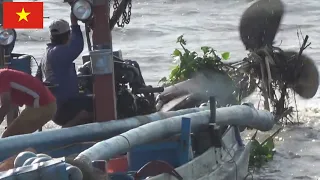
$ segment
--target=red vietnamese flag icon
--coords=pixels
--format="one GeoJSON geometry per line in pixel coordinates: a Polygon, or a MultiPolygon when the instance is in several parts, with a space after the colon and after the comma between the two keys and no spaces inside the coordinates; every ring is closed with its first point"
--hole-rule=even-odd
{"type": "Polygon", "coordinates": [[[42,29],[43,27],[43,2],[3,2],[3,28],[8,29],[8,28],[21,29],[42,29]]]}

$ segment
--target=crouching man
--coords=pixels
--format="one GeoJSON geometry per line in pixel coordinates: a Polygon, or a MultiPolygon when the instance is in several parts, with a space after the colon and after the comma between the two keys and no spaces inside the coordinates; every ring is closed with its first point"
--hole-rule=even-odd
{"type": "Polygon", "coordinates": [[[3,134],[2,133],[2,138],[21,134],[25,134],[34,132],[45,124],[50,121],[56,112],[56,102],[55,98],[49,90],[48,88],[43,85],[41,81],[34,77],[26,73],[10,69],[0,69],[0,97],[1,101],[0,114],[0,125],[10,110],[11,105],[16,105],[21,106],[25,105],[25,109],[19,114],[7,128],[3,134]]]}

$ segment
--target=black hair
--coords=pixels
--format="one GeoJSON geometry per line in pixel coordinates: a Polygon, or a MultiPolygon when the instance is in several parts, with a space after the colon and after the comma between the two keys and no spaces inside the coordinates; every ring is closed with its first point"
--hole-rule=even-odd
{"type": "MultiPolygon", "coordinates": [[[[50,40],[51,38],[51,43],[59,45],[61,44],[65,44],[68,40],[70,35],[70,31],[67,31],[67,32],[60,34],[55,35],[51,35],[50,40]]],[[[51,33],[53,33],[57,30],[52,30],[51,33]]]]}

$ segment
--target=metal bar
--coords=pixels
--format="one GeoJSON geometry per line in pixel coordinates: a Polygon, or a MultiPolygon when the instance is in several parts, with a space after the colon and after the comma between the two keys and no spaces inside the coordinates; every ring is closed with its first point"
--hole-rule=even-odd
{"type": "Polygon", "coordinates": [[[210,123],[215,123],[216,119],[216,100],[214,96],[210,96],[209,100],[210,106],[210,123]]]}
{"type": "Polygon", "coordinates": [[[180,164],[184,164],[188,162],[189,162],[190,158],[190,150],[189,152],[191,145],[191,140],[190,136],[191,132],[191,118],[183,117],[181,121],[181,132],[180,141],[180,145],[179,145],[181,149],[180,148],[179,158],[180,164]]]}

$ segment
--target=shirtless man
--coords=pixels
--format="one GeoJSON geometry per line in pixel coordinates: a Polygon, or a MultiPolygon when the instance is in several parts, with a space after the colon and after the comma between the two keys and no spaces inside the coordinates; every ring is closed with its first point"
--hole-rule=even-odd
{"type": "Polygon", "coordinates": [[[43,85],[41,81],[34,77],[26,73],[10,69],[0,69],[0,97],[1,101],[0,114],[0,125],[8,113],[12,104],[15,105],[21,106],[25,105],[25,107],[22,111],[17,118],[15,118],[2,135],[2,138],[21,134],[25,134],[34,132],[45,124],[50,121],[56,112],[56,102],[55,98],[49,90],[43,85]]]}

